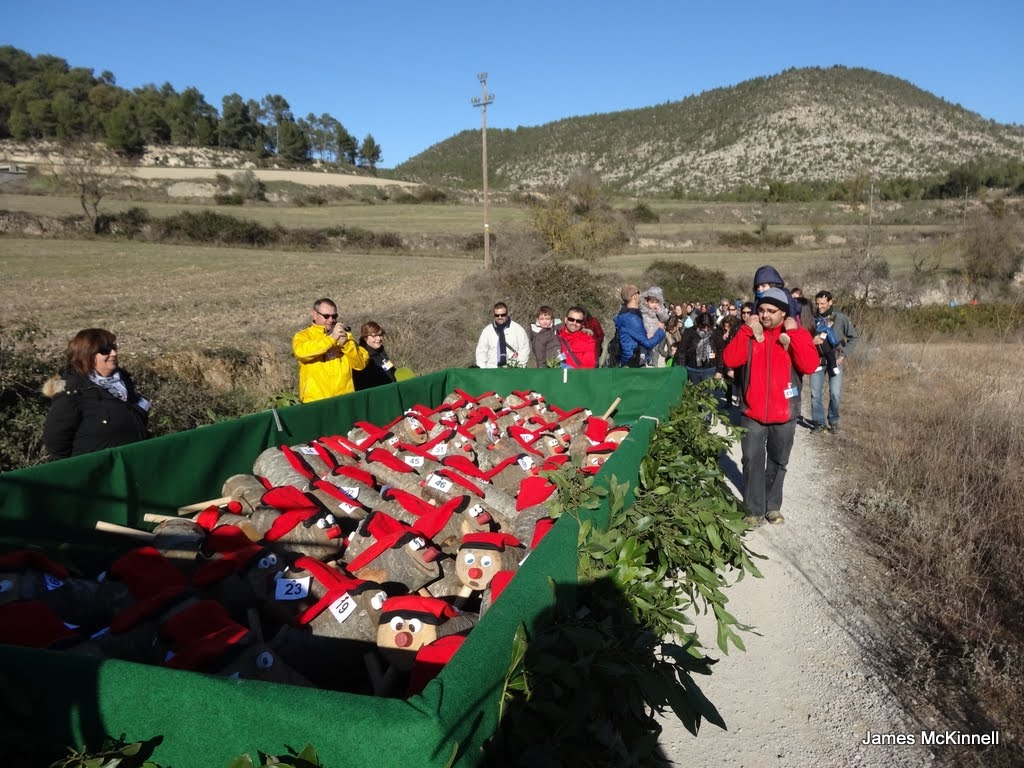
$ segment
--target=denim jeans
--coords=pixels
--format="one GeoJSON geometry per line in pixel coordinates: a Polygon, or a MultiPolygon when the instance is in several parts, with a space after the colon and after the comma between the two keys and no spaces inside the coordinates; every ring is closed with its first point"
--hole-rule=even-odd
{"type": "MultiPolygon", "coordinates": [[[[810,375],[811,393],[811,416],[813,423],[826,424],[823,402],[823,396],[827,372],[823,369],[810,375]]],[[[839,367],[837,374],[829,377],[828,384],[829,391],[828,424],[833,425],[838,425],[840,417],[839,412],[843,372],[843,368],[839,367]]]]}
{"type": "Polygon", "coordinates": [[[742,464],[744,484],[743,500],[751,515],[763,518],[768,511],[777,511],[782,509],[784,479],[794,440],[796,425],[795,419],[779,424],[763,424],[743,415],[740,426],[747,430],[742,439],[742,464]]]}

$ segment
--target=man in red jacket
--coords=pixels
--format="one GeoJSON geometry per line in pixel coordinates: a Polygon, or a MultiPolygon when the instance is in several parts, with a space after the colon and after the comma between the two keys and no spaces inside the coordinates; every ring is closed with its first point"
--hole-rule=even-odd
{"type": "Polygon", "coordinates": [[[756,298],[756,317],[751,317],[728,344],[722,355],[723,364],[731,369],[746,366],[740,386],[745,406],[741,425],[746,431],[742,441],[742,458],[744,482],[743,501],[749,511],[744,521],[755,526],[764,521],[775,524],[785,522],[781,512],[785,473],[794,440],[799,401],[799,387],[802,375],[812,373],[818,366],[818,355],[809,332],[788,315],[790,301],[784,289],[770,287],[756,298]],[[760,324],[759,338],[754,334],[760,324]]]}
{"type": "Polygon", "coordinates": [[[562,368],[596,368],[597,359],[593,334],[589,329],[585,328],[586,314],[584,309],[579,306],[573,306],[567,311],[564,323],[557,336],[561,349],[562,368]]]}

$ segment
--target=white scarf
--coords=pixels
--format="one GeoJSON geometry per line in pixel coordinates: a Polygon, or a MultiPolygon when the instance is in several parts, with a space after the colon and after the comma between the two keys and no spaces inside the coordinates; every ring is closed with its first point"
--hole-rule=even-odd
{"type": "Polygon", "coordinates": [[[126,402],[128,398],[128,393],[125,383],[121,380],[120,371],[115,371],[110,377],[104,377],[100,375],[94,370],[89,373],[89,378],[92,382],[101,387],[118,399],[126,402]]]}

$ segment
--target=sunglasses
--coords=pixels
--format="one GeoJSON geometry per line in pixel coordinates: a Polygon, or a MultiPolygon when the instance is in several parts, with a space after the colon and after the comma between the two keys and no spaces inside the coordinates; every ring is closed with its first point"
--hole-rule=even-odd
{"type": "Polygon", "coordinates": [[[508,314],[506,313],[494,313],[493,317],[498,318],[504,318],[508,316],[508,314]]]}
{"type": "Polygon", "coordinates": [[[339,317],[337,313],[323,313],[318,310],[313,310],[325,318],[335,320],[339,317]]]}
{"type": "Polygon", "coordinates": [[[585,318],[567,317],[566,320],[567,323],[571,322],[572,323],[582,323],[584,319],[585,318]]]}
{"type": "Polygon", "coordinates": [[[98,348],[96,353],[105,356],[111,354],[112,351],[116,351],[118,347],[116,343],[112,343],[114,344],[105,345],[98,348]]]}

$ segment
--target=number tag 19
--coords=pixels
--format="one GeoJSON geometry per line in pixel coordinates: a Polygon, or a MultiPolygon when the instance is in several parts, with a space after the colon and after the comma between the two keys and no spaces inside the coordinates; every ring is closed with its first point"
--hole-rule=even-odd
{"type": "Polygon", "coordinates": [[[329,606],[329,610],[336,620],[340,623],[344,622],[356,609],[357,605],[354,600],[347,592],[342,595],[329,606]]]}

